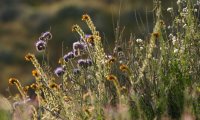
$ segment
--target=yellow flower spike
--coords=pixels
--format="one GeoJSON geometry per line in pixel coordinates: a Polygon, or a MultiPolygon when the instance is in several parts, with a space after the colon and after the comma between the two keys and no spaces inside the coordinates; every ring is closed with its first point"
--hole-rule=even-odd
{"type": "Polygon", "coordinates": [[[163,26],[165,25],[165,22],[162,20],[160,20],[160,25],[163,26]]]}
{"type": "Polygon", "coordinates": [[[124,64],[121,64],[119,68],[122,72],[128,71],[128,66],[124,64]]]}
{"type": "Polygon", "coordinates": [[[85,34],[82,29],[81,29],[79,25],[76,24],[72,26],[72,32],[77,32],[81,37],[81,38],[85,39],[85,34]]]}
{"type": "Polygon", "coordinates": [[[17,85],[16,86],[22,96],[23,99],[27,98],[26,97],[26,96],[25,92],[24,92],[22,87],[19,81],[17,80],[19,79],[14,78],[10,78],[9,80],[9,84],[13,85],[17,85]]]}
{"type": "Polygon", "coordinates": [[[34,57],[33,54],[29,53],[25,56],[25,60],[27,61],[31,61],[34,57]]]}
{"type": "Polygon", "coordinates": [[[98,31],[97,33],[96,28],[93,23],[93,22],[88,14],[84,14],[82,17],[82,20],[86,22],[93,35],[98,35],[98,31]]]}
{"type": "Polygon", "coordinates": [[[23,90],[26,94],[27,93],[30,87],[29,86],[25,86],[24,88],[23,86],[23,90]]]}
{"type": "Polygon", "coordinates": [[[51,88],[55,90],[58,90],[59,89],[59,85],[55,83],[52,83],[48,86],[51,88]]]}
{"type": "Polygon", "coordinates": [[[39,77],[39,74],[37,70],[33,70],[32,73],[33,76],[35,77],[39,77]]]}
{"type": "Polygon", "coordinates": [[[63,99],[65,102],[71,101],[72,100],[71,97],[67,96],[64,96],[63,99]]]}
{"type": "Polygon", "coordinates": [[[153,35],[153,36],[157,38],[158,38],[160,34],[157,32],[155,32],[151,34],[153,35]]]}
{"type": "Polygon", "coordinates": [[[88,92],[84,94],[83,95],[83,100],[86,100],[90,95],[90,93],[88,92]]]}
{"type": "Polygon", "coordinates": [[[86,42],[93,44],[94,43],[94,39],[95,39],[93,35],[90,36],[90,37],[86,39],[86,42]]]}
{"type": "Polygon", "coordinates": [[[75,32],[78,28],[79,26],[76,24],[72,26],[72,32],[75,32]]]}
{"type": "Polygon", "coordinates": [[[107,75],[106,78],[107,80],[112,81],[116,81],[117,79],[117,77],[113,75],[107,75]]]}
{"type": "Polygon", "coordinates": [[[65,64],[65,62],[63,58],[61,58],[58,60],[58,64],[63,65],[65,64]]]}
{"type": "Polygon", "coordinates": [[[91,19],[89,18],[91,17],[87,14],[83,14],[85,15],[82,15],[82,19],[83,21],[91,19]]]}
{"type": "Polygon", "coordinates": [[[18,80],[15,78],[10,78],[9,81],[10,86],[11,85],[15,85],[15,84],[19,85],[20,84],[18,80]]]}
{"type": "Polygon", "coordinates": [[[31,87],[34,91],[35,90],[38,88],[38,85],[35,83],[34,83],[30,85],[30,89],[31,87]]]}
{"type": "Polygon", "coordinates": [[[113,64],[116,60],[117,59],[113,57],[111,58],[107,61],[107,64],[109,65],[113,64]]]}

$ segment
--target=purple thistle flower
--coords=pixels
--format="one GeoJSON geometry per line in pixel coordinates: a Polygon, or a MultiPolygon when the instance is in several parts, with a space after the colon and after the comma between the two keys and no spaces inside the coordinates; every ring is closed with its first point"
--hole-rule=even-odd
{"type": "Polygon", "coordinates": [[[72,52],[70,52],[65,55],[64,54],[63,60],[64,58],[65,62],[68,62],[69,60],[74,58],[75,57],[74,52],[70,51],[72,52]]]}
{"type": "Polygon", "coordinates": [[[40,40],[44,40],[43,41],[52,39],[52,34],[48,31],[49,32],[42,33],[41,37],[40,35],[40,40]]]}
{"type": "Polygon", "coordinates": [[[73,52],[76,58],[77,57],[80,55],[80,51],[78,50],[74,50],[73,52]]]}
{"type": "Polygon", "coordinates": [[[81,59],[79,59],[78,62],[78,64],[80,67],[87,68],[87,65],[85,60],[81,59]]]}
{"type": "MultiPolygon", "coordinates": [[[[85,34],[85,37],[86,39],[90,37],[91,35],[89,34],[85,34]]],[[[80,40],[85,42],[81,36],[80,40]]]]}
{"type": "Polygon", "coordinates": [[[81,73],[80,69],[76,68],[74,69],[73,70],[73,74],[76,75],[80,75],[81,73]]]}
{"type": "Polygon", "coordinates": [[[92,66],[92,60],[91,59],[87,59],[86,62],[88,66],[92,66]]]}
{"type": "Polygon", "coordinates": [[[65,54],[63,58],[65,62],[68,62],[70,58],[69,57],[67,53],[66,56],[65,54]]]}
{"type": "Polygon", "coordinates": [[[74,42],[73,45],[73,50],[78,50],[79,49],[81,51],[85,50],[86,46],[86,44],[82,42],[74,42]]]}
{"type": "Polygon", "coordinates": [[[62,67],[57,67],[54,72],[56,75],[57,76],[59,77],[63,75],[65,71],[64,70],[62,67]]]}
{"type": "Polygon", "coordinates": [[[46,48],[46,44],[48,44],[44,41],[40,40],[38,40],[35,45],[36,45],[36,50],[39,52],[44,51],[46,48]]]}
{"type": "Polygon", "coordinates": [[[73,59],[75,57],[74,52],[70,51],[72,52],[70,52],[67,54],[69,58],[69,59],[73,59]]]}

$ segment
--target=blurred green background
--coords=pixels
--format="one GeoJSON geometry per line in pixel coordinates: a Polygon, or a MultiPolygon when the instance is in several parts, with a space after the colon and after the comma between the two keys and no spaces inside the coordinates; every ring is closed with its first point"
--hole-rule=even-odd
{"type": "MultiPolygon", "coordinates": [[[[27,85],[34,81],[34,79],[31,74],[32,69],[34,69],[31,63],[25,61],[24,56],[29,52],[34,53],[41,61],[42,57],[42,53],[37,52],[34,45],[41,33],[50,30],[54,38],[48,43],[48,48],[50,60],[49,63],[52,67],[53,70],[56,67],[58,59],[62,56],[62,48],[64,51],[64,53],[68,52],[71,47],[73,42],[77,41],[80,37],[75,33],[71,33],[71,26],[74,24],[78,24],[84,29],[86,33],[90,33],[87,27],[81,20],[82,14],[87,13],[90,15],[100,33],[103,37],[112,46],[114,39],[114,29],[118,20],[120,19],[120,26],[123,27],[125,26],[124,39],[128,40],[131,32],[137,37],[143,38],[152,29],[153,25],[153,0],[0,0],[0,72],[0,93],[5,96],[9,96],[11,92],[13,95],[16,91],[15,86],[8,86],[8,79],[11,77],[15,77],[19,79],[23,85],[27,85]],[[137,19],[139,22],[137,25],[137,19]],[[63,42],[63,48],[61,47],[63,42]],[[120,11],[120,17],[119,14],[119,9],[120,11]]],[[[176,5],[176,0],[162,0],[163,7],[163,11],[166,11],[167,7],[171,6],[176,5]]],[[[163,14],[169,15],[168,13],[164,12],[163,14]]]]}

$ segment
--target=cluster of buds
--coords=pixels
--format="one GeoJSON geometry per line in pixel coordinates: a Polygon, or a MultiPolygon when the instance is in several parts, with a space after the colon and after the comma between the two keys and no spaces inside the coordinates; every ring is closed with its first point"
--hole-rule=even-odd
{"type": "Polygon", "coordinates": [[[39,40],[35,43],[36,49],[38,52],[41,52],[45,50],[47,46],[47,41],[52,39],[52,34],[48,31],[49,32],[42,33],[40,37],[39,36],[39,40]]]}

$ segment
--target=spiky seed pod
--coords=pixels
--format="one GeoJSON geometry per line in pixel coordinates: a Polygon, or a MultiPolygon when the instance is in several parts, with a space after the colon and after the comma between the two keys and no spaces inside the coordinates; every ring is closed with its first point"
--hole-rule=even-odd
{"type": "Polygon", "coordinates": [[[28,53],[25,57],[26,62],[27,61],[31,61],[34,57],[32,54],[28,53]]]}
{"type": "Polygon", "coordinates": [[[38,40],[35,45],[36,45],[36,50],[39,52],[41,52],[45,50],[46,48],[47,43],[46,42],[42,40],[38,40]]]}
{"type": "Polygon", "coordinates": [[[117,79],[118,78],[114,75],[107,75],[106,78],[107,80],[112,81],[116,81],[117,79]]]}
{"type": "Polygon", "coordinates": [[[64,71],[63,67],[60,67],[56,68],[54,72],[56,75],[57,76],[59,77],[63,75],[65,71],[64,71]]]}

